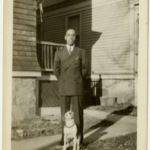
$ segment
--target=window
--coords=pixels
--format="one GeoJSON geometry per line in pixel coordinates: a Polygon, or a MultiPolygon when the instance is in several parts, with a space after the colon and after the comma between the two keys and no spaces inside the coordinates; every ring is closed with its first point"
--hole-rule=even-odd
{"type": "Polygon", "coordinates": [[[66,22],[66,29],[70,29],[70,28],[75,30],[76,32],[76,43],[75,41],[76,46],[81,46],[81,24],[80,26],[81,22],[80,20],[81,18],[80,14],[77,15],[69,16],[68,15],[66,22]]]}

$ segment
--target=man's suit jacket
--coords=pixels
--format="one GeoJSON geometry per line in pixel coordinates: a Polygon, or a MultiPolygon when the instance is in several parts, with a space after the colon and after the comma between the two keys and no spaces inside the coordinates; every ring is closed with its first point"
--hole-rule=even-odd
{"type": "Polygon", "coordinates": [[[54,73],[56,76],[59,82],[59,95],[73,96],[74,95],[83,95],[83,79],[86,75],[88,71],[88,62],[87,58],[86,51],[82,49],[75,46],[70,56],[69,54],[66,47],[65,47],[62,49],[56,51],[54,61],[54,73]]]}

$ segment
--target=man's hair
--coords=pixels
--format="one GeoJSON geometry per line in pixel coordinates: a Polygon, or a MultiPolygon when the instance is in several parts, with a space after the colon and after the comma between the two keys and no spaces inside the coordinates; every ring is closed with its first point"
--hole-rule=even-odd
{"type": "Polygon", "coordinates": [[[74,29],[71,28],[66,30],[66,32],[65,36],[69,30],[71,30],[75,32],[75,36],[76,34],[76,33],[74,29]]]}

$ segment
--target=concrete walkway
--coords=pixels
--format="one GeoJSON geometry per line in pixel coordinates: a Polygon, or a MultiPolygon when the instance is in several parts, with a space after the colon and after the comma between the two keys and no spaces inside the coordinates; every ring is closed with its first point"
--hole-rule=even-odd
{"type": "MultiPolygon", "coordinates": [[[[98,125],[91,129],[90,129],[84,133],[85,141],[86,142],[92,142],[99,139],[105,139],[119,136],[129,134],[127,133],[132,133],[137,131],[137,117],[128,116],[124,116],[111,114],[105,112],[101,112],[99,111],[86,109],[85,111],[84,109],[84,114],[85,114],[100,120],[104,119],[113,124],[106,126],[103,127],[98,125]]],[[[39,137],[37,138],[21,140],[22,141],[12,141],[12,150],[42,150],[48,147],[52,147],[56,145],[60,141],[61,135],[55,135],[53,136],[39,137]]]]}
{"type": "Polygon", "coordinates": [[[90,142],[92,142],[98,139],[105,139],[119,136],[124,135],[138,131],[137,130],[137,117],[127,116],[123,116],[119,115],[111,114],[105,112],[101,112],[89,110],[85,110],[85,114],[89,114],[88,115],[96,118],[97,119],[104,119],[113,122],[113,124],[107,127],[98,127],[93,129],[84,136],[85,137],[85,141],[90,142]]]}

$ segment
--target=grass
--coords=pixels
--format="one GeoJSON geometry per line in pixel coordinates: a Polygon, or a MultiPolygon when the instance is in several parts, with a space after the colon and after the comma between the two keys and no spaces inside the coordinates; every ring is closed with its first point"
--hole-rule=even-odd
{"type": "MultiPolygon", "coordinates": [[[[23,121],[12,124],[12,132],[11,139],[14,140],[19,140],[37,137],[44,136],[49,136],[62,133],[61,132],[61,121],[59,116],[46,116],[42,117],[37,117],[23,120],[23,121]],[[21,137],[17,132],[17,130],[21,130],[19,129],[23,130],[23,134],[21,137]]],[[[125,105],[121,107],[113,107],[93,106],[86,109],[91,109],[99,111],[103,111],[108,112],[119,115],[128,115],[137,116],[137,108],[130,105],[131,106],[126,106],[125,108],[125,105]]],[[[88,130],[89,129],[95,125],[107,126],[108,123],[110,127],[113,123],[112,121],[110,125],[110,122],[94,118],[85,114],[84,115],[84,131],[88,130]]]]}
{"type": "MultiPolygon", "coordinates": [[[[84,146],[79,149],[82,150],[136,150],[137,148],[137,133],[132,133],[122,136],[120,136],[116,137],[103,140],[98,140],[92,143],[86,143],[84,146]]],[[[45,150],[62,150],[62,146],[61,147],[57,147],[42,149],[45,150]]],[[[66,150],[72,150],[72,147],[71,147],[66,150]]]]}
{"type": "Polygon", "coordinates": [[[49,119],[48,118],[38,117],[34,118],[26,119],[22,121],[12,125],[12,132],[11,139],[14,140],[19,140],[24,139],[37,137],[42,136],[54,135],[60,133],[61,133],[61,127],[60,118],[56,116],[49,116],[48,115],[49,119]],[[23,130],[23,136],[19,136],[19,134],[17,132],[18,128],[19,129],[23,130]]]}
{"type": "Polygon", "coordinates": [[[128,134],[124,136],[121,136],[117,137],[104,140],[99,140],[95,142],[90,144],[83,148],[83,149],[88,150],[136,150],[137,148],[137,133],[130,133],[132,134],[128,134]]]}
{"type": "MultiPolygon", "coordinates": [[[[33,138],[43,136],[49,136],[59,134],[61,133],[61,121],[59,116],[45,116],[44,118],[42,117],[26,119],[22,121],[12,125],[11,139],[14,140],[19,140],[33,138]],[[21,130],[19,129],[23,130],[23,136],[19,136],[19,133],[18,135],[17,130],[21,130]]],[[[84,130],[86,130],[93,126],[94,125],[100,122],[100,120],[86,115],[84,115],[84,130]]]]}

